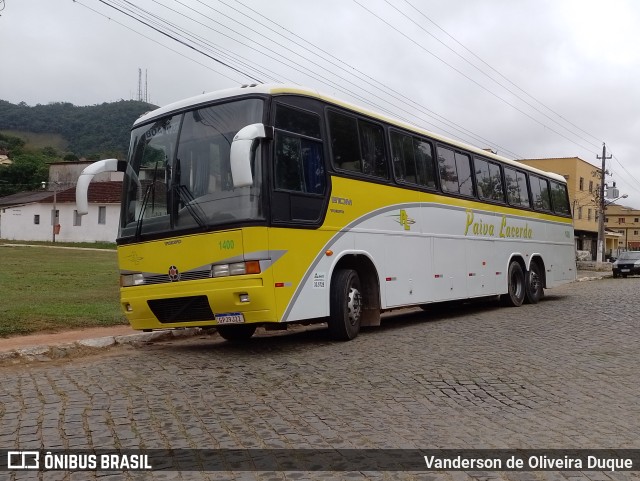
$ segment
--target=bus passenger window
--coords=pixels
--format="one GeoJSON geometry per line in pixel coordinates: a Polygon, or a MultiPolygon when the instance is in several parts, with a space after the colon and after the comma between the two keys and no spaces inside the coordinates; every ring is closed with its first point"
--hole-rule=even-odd
{"type": "Polygon", "coordinates": [[[504,168],[507,193],[507,197],[509,204],[522,207],[530,207],[529,197],[526,179],[526,175],[522,172],[509,168],[504,168]]]}
{"type": "Polygon", "coordinates": [[[446,192],[456,193],[468,196],[473,196],[473,184],[471,172],[470,159],[468,155],[460,153],[444,147],[438,147],[438,159],[440,175],[443,190],[446,192]]]}
{"type": "Polygon", "coordinates": [[[382,127],[376,124],[338,113],[330,110],[328,114],[330,127],[333,164],[339,169],[361,173],[373,176],[387,178],[388,173],[384,141],[384,133],[382,127]]]}
{"type": "Polygon", "coordinates": [[[550,195],[548,184],[548,181],[539,177],[531,175],[530,178],[530,184],[533,201],[534,208],[537,210],[544,210],[548,211],[551,210],[550,195]]]}
{"type": "Polygon", "coordinates": [[[363,173],[379,177],[387,178],[388,176],[384,143],[384,135],[382,127],[373,123],[362,121],[358,121],[361,140],[361,148],[363,163],[363,173]]]}
{"type": "Polygon", "coordinates": [[[431,188],[435,188],[435,168],[431,144],[422,140],[393,131],[390,134],[394,172],[398,181],[421,185],[431,188]]]}
{"type": "Polygon", "coordinates": [[[397,179],[402,182],[417,183],[414,153],[412,139],[410,136],[400,134],[396,132],[391,132],[391,142],[392,154],[394,173],[397,179]]]}
{"type": "Polygon", "coordinates": [[[362,172],[362,164],[360,156],[360,151],[358,143],[358,131],[357,120],[353,117],[343,115],[329,110],[328,114],[331,134],[331,142],[334,165],[340,169],[357,172],[362,172]]]}
{"type": "Polygon", "coordinates": [[[500,171],[500,167],[497,165],[476,157],[474,161],[475,163],[477,190],[480,198],[500,202],[504,202],[504,198],[500,171]]]}
{"type": "Polygon", "coordinates": [[[460,194],[468,196],[473,196],[473,182],[471,173],[470,158],[469,156],[456,152],[455,154],[455,158],[458,175],[459,189],[460,194]]]}
{"type": "Polygon", "coordinates": [[[322,143],[299,137],[278,133],[276,140],[275,175],[275,187],[278,189],[318,194],[323,194],[325,189],[325,176],[322,149],[322,143]]]}
{"type": "Polygon", "coordinates": [[[561,214],[569,215],[570,213],[569,203],[567,191],[567,186],[551,180],[551,190],[552,204],[554,212],[561,214]]]}
{"type": "Polygon", "coordinates": [[[431,144],[420,140],[414,139],[414,147],[418,179],[418,183],[427,187],[432,188],[436,188],[435,175],[435,166],[431,144]]]}
{"type": "Polygon", "coordinates": [[[457,193],[459,192],[458,177],[455,160],[455,155],[454,151],[443,147],[438,147],[438,160],[441,184],[443,191],[457,193]]]}
{"type": "Polygon", "coordinates": [[[284,106],[278,105],[276,113],[276,143],[274,174],[275,185],[277,189],[316,194],[324,194],[326,182],[323,154],[323,148],[321,140],[320,119],[317,115],[284,106]]]}

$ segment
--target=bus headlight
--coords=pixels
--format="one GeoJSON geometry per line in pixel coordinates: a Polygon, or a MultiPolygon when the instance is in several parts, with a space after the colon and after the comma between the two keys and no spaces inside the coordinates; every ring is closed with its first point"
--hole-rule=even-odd
{"type": "Polygon", "coordinates": [[[246,261],[248,262],[243,262],[228,264],[223,264],[213,265],[211,271],[212,277],[222,277],[239,275],[250,274],[259,274],[261,271],[259,261],[246,261]]]}
{"type": "Polygon", "coordinates": [[[230,275],[229,270],[229,265],[227,264],[222,264],[218,265],[214,265],[212,269],[212,277],[223,277],[228,276],[230,275]]]}
{"type": "Polygon", "coordinates": [[[244,262],[240,263],[234,263],[229,265],[229,269],[230,275],[242,275],[246,273],[246,270],[244,262]]]}
{"type": "Polygon", "coordinates": [[[120,283],[121,287],[127,287],[140,285],[144,285],[144,277],[142,273],[138,273],[134,274],[128,274],[120,276],[120,283]]]}

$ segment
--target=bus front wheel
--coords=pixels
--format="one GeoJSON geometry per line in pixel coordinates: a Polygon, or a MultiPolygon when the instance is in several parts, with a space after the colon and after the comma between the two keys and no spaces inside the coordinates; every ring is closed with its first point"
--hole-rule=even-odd
{"type": "Polygon", "coordinates": [[[518,262],[514,261],[509,265],[508,272],[508,293],[501,296],[501,300],[504,305],[512,307],[518,307],[523,304],[525,297],[525,277],[522,268],[518,262]]]}
{"type": "Polygon", "coordinates": [[[256,325],[252,324],[246,324],[242,325],[237,325],[217,326],[217,330],[220,336],[224,339],[228,341],[245,341],[252,337],[256,330],[256,325]]]}
{"type": "Polygon", "coordinates": [[[359,333],[362,314],[363,302],[362,292],[359,277],[356,271],[351,269],[341,269],[336,272],[332,278],[330,292],[330,316],[328,322],[329,333],[334,340],[346,341],[354,339],[359,333]]]}

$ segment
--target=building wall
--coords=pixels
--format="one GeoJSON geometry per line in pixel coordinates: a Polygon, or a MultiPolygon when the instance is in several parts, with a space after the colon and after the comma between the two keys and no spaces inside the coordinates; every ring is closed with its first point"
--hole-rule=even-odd
{"type": "Polygon", "coordinates": [[[606,225],[607,229],[622,234],[618,241],[618,250],[640,250],[640,210],[613,204],[606,207],[605,216],[606,225]]]}
{"type": "MultiPolygon", "coordinates": [[[[89,204],[89,214],[81,217],[81,226],[74,226],[74,212],[77,206],[73,203],[63,203],[56,206],[59,212],[60,233],[56,235],[56,241],[63,242],[115,242],[117,234],[120,208],[120,204],[89,204]],[[105,224],[98,224],[99,206],[104,206],[106,210],[105,224]]],[[[53,236],[52,215],[53,203],[33,203],[3,209],[0,213],[0,238],[8,240],[35,241],[51,241],[53,236]],[[39,214],[39,224],[35,224],[34,217],[39,214]]]]}
{"type": "MultiPolygon", "coordinates": [[[[53,163],[49,165],[49,190],[52,190],[51,183],[56,182],[63,188],[67,188],[76,184],[79,177],[84,169],[94,162],[82,162],[63,162],[53,163]]],[[[94,176],[92,182],[123,181],[123,172],[103,172],[94,176]]]]}
{"type": "Polygon", "coordinates": [[[600,179],[599,174],[601,169],[577,157],[568,158],[528,159],[519,161],[525,164],[562,175],[566,178],[573,215],[575,230],[593,232],[597,234],[598,230],[597,212],[598,214],[597,193],[600,187],[600,179]]]}
{"type": "Polygon", "coordinates": [[[525,159],[519,161],[523,163],[547,171],[563,175],[567,181],[568,192],[572,211],[574,224],[576,249],[591,252],[592,258],[596,258],[598,230],[598,208],[597,196],[600,186],[600,168],[577,157],[569,157],[565,158],[525,159]]]}

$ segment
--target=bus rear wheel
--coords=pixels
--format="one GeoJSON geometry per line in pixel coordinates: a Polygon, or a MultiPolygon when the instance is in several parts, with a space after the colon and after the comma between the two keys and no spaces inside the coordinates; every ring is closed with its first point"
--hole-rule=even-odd
{"type": "Polygon", "coordinates": [[[529,270],[525,276],[525,286],[526,302],[532,304],[538,303],[544,294],[543,290],[541,270],[537,262],[532,262],[529,270]]]}
{"type": "Polygon", "coordinates": [[[508,270],[508,293],[501,296],[501,300],[504,305],[512,307],[518,307],[522,305],[525,299],[525,280],[522,268],[516,260],[510,263],[508,270]]]}
{"type": "Polygon", "coordinates": [[[237,325],[217,326],[217,331],[222,338],[228,341],[237,342],[242,341],[246,341],[252,337],[256,330],[256,325],[250,324],[245,324],[243,325],[237,325]]]}
{"type": "Polygon", "coordinates": [[[363,299],[359,277],[356,271],[351,269],[341,269],[336,272],[332,278],[330,292],[330,316],[328,322],[329,333],[333,339],[341,341],[346,341],[354,339],[359,333],[362,315],[363,299]]]}

